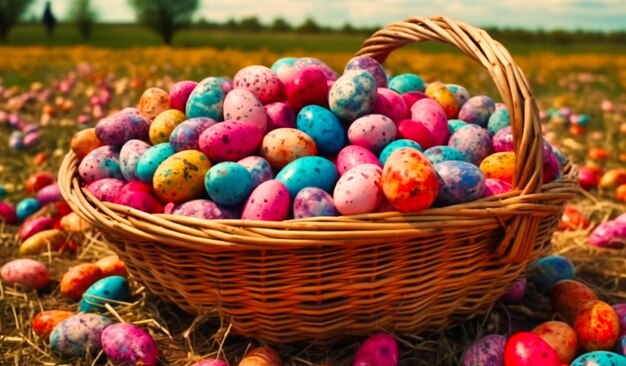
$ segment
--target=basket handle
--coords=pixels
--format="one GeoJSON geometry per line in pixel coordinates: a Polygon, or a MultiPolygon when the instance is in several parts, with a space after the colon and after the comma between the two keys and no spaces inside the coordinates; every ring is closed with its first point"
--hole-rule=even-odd
{"type": "MultiPolygon", "coordinates": [[[[393,50],[409,44],[430,41],[436,41],[452,45],[483,66],[490,74],[510,114],[516,160],[513,182],[513,190],[519,190],[521,195],[540,192],[542,183],[543,151],[542,133],[537,105],[529,84],[520,67],[516,65],[507,49],[499,43],[492,39],[486,31],[445,17],[414,17],[403,21],[391,23],[375,33],[365,41],[357,55],[369,56],[382,63],[393,50]]],[[[502,242],[498,248],[497,253],[515,262],[526,260],[532,252],[534,243],[525,242],[523,238],[535,237],[539,222],[537,218],[521,218],[517,215],[509,226],[502,242]]]]}

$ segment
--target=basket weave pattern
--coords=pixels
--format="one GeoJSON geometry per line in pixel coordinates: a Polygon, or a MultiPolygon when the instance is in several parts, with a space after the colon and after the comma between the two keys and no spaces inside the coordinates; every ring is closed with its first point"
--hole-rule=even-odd
{"type": "Polygon", "coordinates": [[[484,31],[446,18],[413,18],[387,26],[365,42],[359,54],[373,57],[382,62],[391,51],[406,44],[431,40],[447,43],[460,49],[488,70],[510,111],[515,142],[516,168],[512,193],[473,202],[409,214],[393,212],[342,217],[304,219],[275,222],[231,220],[206,220],[162,214],[151,215],[120,205],[100,202],[81,186],[77,172],[79,161],[72,152],[68,153],[59,172],[59,183],[63,196],[77,213],[101,230],[126,264],[130,273],[153,293],[193,313],[218,312],[232,322],[235,333],[274,343],[305,341],[329,343],[346,336],[362,336],[380,329],[409,333],[442,328],[485,312],[522,273],[529,263],[547,250],[566,201],[572,197],[576,186],[576,170],[567,166],[562,178],[542,186],[542,140],[537,107],[526,79],[507,51],[484,31]]]}

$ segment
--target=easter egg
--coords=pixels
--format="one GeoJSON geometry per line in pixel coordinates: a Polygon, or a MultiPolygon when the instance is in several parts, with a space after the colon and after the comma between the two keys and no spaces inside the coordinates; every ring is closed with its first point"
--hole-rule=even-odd
{"type": "Polygon", "coordinates": [[[30,259],[23,258],[21,259],[16,259],[4,264],[0,270],[0,276],[5,284],[11,286],[18,285],[27,290],[40,290],[48,284],[50,277],[48,269],[44,264],[38,261],[30,259]]]}
{"type": "Polygon", "coordinates": [[[599,186],[603,188],[614,188],[623,184],[626,184],[626,168],[618,168],[616,169],[611,169],[605,172],[602,176],[599,182],[599,186]]]}
{"type": "Polygon", "coordinates": [[[301,109],[297,116],[296,123],[297,129],[303,132],[312,138],[320,154],[327,155],[332,155],[338,153],[344,145],[346,135],[342,125],[334,114],[329,110],[323,107],[315,105],[309,105],[301,109]]]}
{"type": "Polygon", "coordinates": [[[238,365],[239,366],[283,366],[283,362],[279,355],[274,349],[267,347],[258,347],[253,349],[245,355],[238,365]]]}
{"type": "Polygon", "coordinates": [[[54,310],[49,310],[47,311],[43,311],[37,314],[33,319],[32,324],[32,328],[35,333],[39,338],[47,341],[53,329],[62,321],[76,314],[70,311],[54,310]]]}
{"type": "Polygon", "coordinates": [[[439,190],[437,198],[437,203],[443,205],[449,205],[471,201],[475,200],[483,196],[485,182],[485,178],[482,172],[474,165],[464,161],[457,161],[452,160],[434,164],[439,184],[439,190]]]}
{"type": "Polygon", "coordinates": [[[583,306],[577,313],[574,322],[574,328],[578,336],[579,342],[582,348],[587,351],[607,350],[611,350],[617,342],[619,335],[619,321],[617,315],[611,306],[601,301],[592,301],[583,306]]]}
{"type": "Polygon", "coordinates": [[[192,366],[227,366],[229,365],[225,362],[221,360],[211,359],[203,359],[193,364],[192,366]]]}
{"type": "Polygon", "coordinates": [[[349,60],[347,64],[344,71],[355,70],[362,70],[366,71],[372,75],[376,81],[377,87],[381,88],[385,88],[387,85],[387,75],[382,65],[376,60],[370,57],[366,56],[356,56],[349,60]]]}
{"type": "Polygon", "coordinates": [[[197,199],[174,205],[170,214],[192,217],[211,220],[216,219],[236,219],[242,215],[234,209],[221,206],[210,200],[204,199],[197,199]]]}
{"type": "Polygon", "coordinates": [[[74,212],[72,212],[62,217],[60,224],[61,229],[71,234],[74,233],[81,233],[86,231],[90,229],[91,225],[77,214],[74,212]]]}
{"type": "Polygon", "coordinates": [[[457,105],[460,109],[466,101],[470,99],[470,95],[468,91],[465,87],[459,85],[453,84],[448,84],[447,87],[451,90],[454,95],[457,102],[457,105]]]}
{"type": "Polygon", "coordinates": [[[64,275],[60,283],[60,289],[61,295],[75,301],[79,300],[87,289],[97,281],[103,278],[104,274],[101,269],[97,265],[90,263],[81,263],[69,269],[64,275]]]}
{"type": "Polygon", "coordinates": [[[200,150],[214,163],[225,161],[236,161],[250,155],[256,151],[263,138],[263,130],[256,126],[246,122],[229,120],[209,127],[200,135],[199,144],[200,150]]]}
{"type": "Polygon", "coordinates": [[[615,304],[612,306],[615,312],[618,317],[618,319],[620,326],[620,336],[626,336],[626,303],[623,303],[619,304],[615,304]]]}
{"type": "Polygon", "coordinates": [[[608,221],[597,226],[591,233],[588,239],[591,246],[600,248],[621,249],[625,247],[626,233],[626,222],[616,221],[608,221]]]}
{"type": "Polygon", "coordinates": [[[123,180],[112,178],[105,178],[103,179],[97,180],[87,185],[87,190],[95,196],[95,198],[103,202],[114,202],[125,183],[123,180]]]}
{"type": "Polygon", "coordinates": [[[20,229],[19,236],[20,240],[23,241],[36,234],[42,231],[52,229],[54,224],[54,220],[50,217],[36,217],[38,218],[27,219],[22,225],[20,229]]]}
{"type": "Polygon", "coordinates": [[[442,107],[445,112],[447,119],[455,118],[457,114],[459,109],[456,98],[454,94],[447,86],[448,85],[438,82],[435,82],[428,84],[425,90],[425,94],[429,97],[434,100],[442,107]]]}
{"type": "Polygon", "coordinates": [[[383,365],[390,366],[397,366],[400,358],[398,345],[396,339],[392,336],[386,333],[378,333],[370,336],[361,344],[354,357],[353,366],[383,365]]]}
{"type": "Polygon", "coordinates": [[[62,321],[54,328],[50,335],[50,343],[52,350],[67,358],[76,357],[81,357],[89,354],[95,357],[101,349],[101,336],[104,329],[113,323],[110,319],[102,315],[86,313],[73,315],[62,321]]]}
{"type": "MultiPolygon", "coordinates": [[[[432,99],[421,99],[414,103],[410,110],[411,114],[411,120],[420,122],[429,130],[433,138],[434,145],[444,145],[448,140],[449,130],[447,120],[446,113],[442,106],[432,99]]],[[[430,145],[427,147],[421,144],[421,142],[416,140],[418,142],[425,148],[431,147],[430,145]]]]}
{"type": "Polygon", "coordinates": [[[187,101],[186,110],[186,118],[207,117],[220,122],[223,118],[223,104],[226,93],[224,90],[224,84],[225,80],[220,78],[210,77],[204,79],[198,83],[189,96],[187,101]]]}
{"type": "Polygon", "coordinates": [[[264,106],[265,111],[267,116],[267,131],[271,131],[278,128],[296,128],[296,117],[292,109],[288,103],[284,102],[273,102],[275,103],[270,103],[264,106]]]}
{"type": "Polygon", "coordinates": [[[94,263],[94,264],[100,268],[105,277],[114,276],[122,276],[126,277],[128,274],[124,262],[116,255],[111,255],[102,258],[94,263]]]}
{"type": "Polygon", "coordinates": [[[154,145],[165,142],[169,142],[171,134],[176,127],[186,119],[185,114],[179,110],[175,109],[167,109],[158,114],[153,120],[149,128],[149,136],[150,142],[154,145]]]}
{"type": "Polygon", "coordinates": [[[252,176],[246,168],[234,162],[223,162],[217,164],[210,168],[205,178],[205,188],[211,199],[216,203],[228,206],[237,205],[244,202],[255,186],[252,176]]]}
{"type": "Polygon", "coordinates": [[[419,100],[423,99],[428,98],[428,96],[422,92],[416,91],[410,91],[408,92],[400,93],[401,96],[404,101],[407,108],[407,113],[408,113],[413,105],[419,100]]]}
{"type": "Polygon", "coordinates": [[[4,202],[0,202],[0,219],[4,220],[5,223],[12,224],[18,221],[18,219],[15,208],[9,204],[4,202]]]}
{"type": "Polygon", "coordinates": [[[315,69],[319,70],[323,72],[327,80],[331,81],[336,80],[338,76],[337,73],[324,62],[318,58],[312,57],[302,57],[297,59],[294,63],[294,67],[297,69],[315,69]]]}
{"type": "Polygon", "coordinates": [[[265,132],[267,128],[267,121],[268,117],[262,102],[259,99],[254,93],[254,92],[247,89],[240,89],[236,88],[227,94],[224,101],[224,116],[225,120],[234,120],[249,123],[254,125],[265,132]]]}
{"type": "Polygon", "coordinates": [[[472,343],[465,351],[461,359],[461,364],[464,366],[474,366],[478,365],[485,366],[500,366],[504,365],[504,355],[505,345],[507,340],[505,336],[496,334],[492,334],[483,337],[480,339],[472,343]]]}
{"type": "Polygon", "coordinates": [[[178,152],[186,150],[199,150],[199,137],[205,130],[217,122],[213,120],[205,117],[200,117],[183,121],[175,127],[170,136],[169,143],[174,150],[174,151],[178,152]]]}
{"type": "Polygon", "coordinates": [[[271,166],[268,161],[261,157],[257,156],[249,156],[238,161],[237,163],[247,169],[251,175],[253,180],[253,186],[255,187],[266,181],[274,178],[274,174],[271,166]]]}
{"type": "Polygon", "coordinates": [[[345,121],[353,121],[358,118],[367,114],[373,109],[375,103],[377,92],[377,86],[374,77],[366,71],[362,70],[351,70],[344,73],[332,86],[329,93],[328,98],[330,109],[336,116],[345,121]]]}
{"type": "Polygon", "coordinates": [[[508,109],[502,108],[503,109],[498,109],[493,112],[489,118],[487,124],[487,129],[490,135],[492,136],[500,130],[506,127],[511,125],[508,109]]]}
{"type": "Polygon", "coordinates": [[[527,280],[524,276],[514,282],[502,296],[500,300],[505,303],[513,304],[519,302],[524,296],[526,292],[527,284],[527,280]]]}
{"type": "Polygon", "coordinates": [[[373,152],[379,152],[388,144],[395,139],[396,133],[396,127],[394,122],[389,118],[383,115],[377,114],[369,114],[355,120],[350,126],[348,130],[348,138],[353,146],[354,145],[361,146],[373,152]]]}
{"type": "Polygon", "coordinates": [[[33,174],[28,177],[25,183],[26,193],[36,193],[43,188],[53,183],[54,183],[55,179],[54,175],[49,172],[41,171],[33,174]]]}
{"type": "Polygon", "coordinates": [[[512,184],[513,178],[515,171],[515,153],[508,151],[506,152],[499,152],[489,155],[483,159],[479,166],[486,178],[496,179],[512,184]]]}
{"type": "Polygon", "coordinates": [[[101,335],[102,348],[109,361],[116,365],[141,365],[150,366],[158,364],[158,351],[156,343],[149,333],[142,328],[133,324],[125,323],[116,323],[105,328],[101,335]]]}
{"type": "Polygon", "coordinates": [[[458,118],[468,123],[477,125],[483,127],[487,127],[488,121],[495,108],[495,102],[487,96],[479,95],[480,96],[475,96],[466,101],[460,109],[458,113],[458,118]]]}
{"type": "Polygon", "coordinates": [[[589,221],[579,210],[574,207],[570,205],[566,205],[562,216],[559,225],[559,230],[574,230],[585,229],[589,227],[589,221]]]}
{"type": "Polygon", "coordinates": [[[41,206],[45,206],[50,203],[56,202],[63,201],[63,198],[58,185],[56,182],[51,184],[44,187],[38,191],[36,197],[41,206]]]}
{"type": "Polygon", "coordinates": [[[66,245],[67,237],[66,233],[61,230],[55,229],[50,229],[41,231],[31,236],[23,242],[20,246],[18,253],[23,255],[26,254],[38,254],[45,251],[55,251],[61,249],[65,243],[66,245]]]}
{"type": "Polygon", "coordinates": [[[28,149],[32,148],[37,145],[41,142],[41,136],[39,132],[38,131],[34,131],[24,135],[23,140],[23,148],[28,149]]]}
{"type": "Polygon", "coordinates": [[[280,128],[272,131],[263,137],[261,145],[261,154],[270,164],[273,168],[279,170],[291,162],[299,158],[307,156],[313,156],[317,154],[317,147],[314,141],[309,135],[302,131],[296,129],[286,128],[280,128]]]}
{"type": "Polygon", "coordinates": [[[450,135],[454,134],[459,129],[464,126],[468,125],[468,123],[460,120],[458,119],[449,119],[448,122],[448,127],[450,135]]]}
{"type": "Polygon", "coordinates": [[[197,86],[198,82],[185,80],[176,83],[171,87],[169,92],[170,108],[179,110],[185,112],[188,99],[193,90],[197,86]]]}
{"type": "Polygon", "coordinates": [[[478,166],[484,158],[491,154],[492,150],[492,146],[491,139],[487,131],[479,126],[470,124],[459,129],[451,136],[448,142],[448,146],[458,149],[465,157],[468,162],[478,166]]]}
{"type": "Polygon", "coordinates": [[[294,198],[299,191],[307,187],[315,187],[320,188],[327,192],[332,192],[338,178],[338,173],[334,164],[327,159],[317,156],[306,156],[293,161],[280,170],[275,179],[282,182],[288,190],[291,198],[294,198]]]}
{"type": "Polygon", "coordinates": [[[13,131],[10,136],[9,139],[9,147],[15,150],[20,150],[24,149],[24,134],[20,131],[13,131]]]}
{"type": "MultiPolygon", "coordinates": [[[[247,90],[254,93],[260,102],[264,104],[274,101],[280,98],[281,88],[281,83],[277,75],[270,69],[264,66],[258,65],[250,65],[252,66],[247,66],[238,71],[233,80],[234,88],[239,88],[247,90]]],[[[231,119],[227,117],[226,119],[231,119]]]]}
{"type": "Polygon", "coordinates": [[[538,290],[542,291],[551,289],[559,280],[572,279],[575,277],[575,269],[573,263],[568,258],[561,256],[547,256],[536,261],[530,265],[528,278],[538,290]]]}
{"type": "Polygon", "coordinates": [[[110,277],[105,277],[92,284],[84,293],[80,302],[79,307],[79,312],[93,311],[105,311],[106,309],[104,305],[107,303],[113,307],[117,307],[119,302],[125,302],[129,300],[131,295],[128,281],[125,277],[119,276],[108,276],[110,277]]]}
{"type": "Polygon", "coordinates": [[[284,57],[275,61],[271,66],[271,71],[275,73],[283,83],[285,83],[288,75],[296,71],[294,64],[298,59],[294,57],[284,57]]]}
{"type": "Polygon", "coordinates": [[[382,167],[382,165],[378,158],[369,150],[361,146],[353,145],[349,145],[340,150],[337,159],[337,168],[340,175],[343,175],[345,172],[354,167],[361,164],[373,164],[382,167]]]}
{"type": "Polygon", "coordinates": [[[350,215],[374,212],[382,202],[384,196],[381,185],[382,175],[382,168],[376,165],[368,164],[362,164],[354,167],[343,174],[338,180],[333,192],[334,204],[339,212],[344,215],[350,215]]]}
{"type": "Polygon", "coordinates": [[[140,158],[147,150],[151,148],[151,145],[143,141],[134,139],[126,142],[121,149],[119,157],[120,163],[120,169],[123,176],[127,181],[135,181],[139,180],[137,173],[137,166],[140,158]]]}
{"type": "Polygon", "coordinates": [[[278,180],[273,179],[262,183],[253,190],[245,204],[242,212],[241,219],[246,220],[281,221],[286,219],[289,214],[291,203],[289,192],[285,184],[278,180]]]}
{"type": "Polygon", "coordinates": [[[460,151],[454,148],[443,145],[431,147],[425,151],[424,150],[424,154],[429,160],[432,164],[436,164],[445,161],[449,161],[453,160],[460,161],[465,161],[465,157],[461,153],[460,151]]]}
{"type": "Polygon", "coordinates": [[[424,155],[418,150],[411,148],[400,148],[391,154],[384,165],[382,180],[382,185],[385,196],[391,205],[399,211],[404,212],[416,212],[424,209],[430,207],[435,200],[439,190],[439,185],[435,171],[432,165],[424,155]]]}
{"type": "Polygon", "coordinates": [[[551,301],[553,310],[561,315],[569,321],[573,321],[579,310],[588,303],[595,301],[598,299],[592,290],[583,283],[569,279],[558,281],[551,290],[551,301]]]}
{"type": "Polygon", "coordinates": [[[145,90],[142,95],[139,102],[139,109],[143,115],[151,119],[155,117],[163,111],[170,107],[170,98],[169,93],[162,89],[156,87],[152,87],[145,90]]]}
{"type": "Polygon", "coordinates": [[[574,360],[571,364],[571,366],[626,366],[626,357],[621,356],[615,353],[604,351],[595,351],[593,352],[585,353],[574,360]]]}
{"type": "Polygon", "coordinates": [[[598,186],[599,180],[598,176],[596,175],[594,171],[587,167],[583,166],[579,168],[579,183],[581,187],[586,190],[590,190],[595,188],[598,186]]]}
{"type": "Polygon", "coordinates": [[[326,76],[322,70],[315,68],[303,68],[295,71],[291,79],[285,85],[285,92],[287,101],[293,112],[297,113],[306,105],[312,105],[328,106],[328,93],[329,89],[326,76]]]}
{"type": "Polygon", "coordinates": [[[504,353],[504,364],[508,366],[530,366],[534,365],[551,366],[560,366],[561,364],[558,354],[541,338],[535,334],[528,332],[519,332],[514,334],[507,340],[504,353]]]}
{"type": "MultiPolygon", "coordinates": [[[[408,147],[416,149],[419,151],[423,151],[422,147],[416,142],[411,140],[405,139],[400,139],[393,141],[385,146],[381,152],[379,156],[380,163],[384,165],[387,160],[391,154],[399,148],[408,147]]],[[[375,164],[378,165],[377,161],[375,164]]]]}
{"type": "Polygon", "coordinates": [[[338,216],[339,214],[334,204],[333,197],[322,189],[314,187],[307,187],[300,190],[294,199],[293,208],[294,218],[305,218],[325,216],[338,216]]]}
{"type": "Polygon", "coordinates": [[[378,87],[377,92],[377,98],[371,113],[374,114],[381,114],[386,116],[397,123],[402,120],[408,117],[408,109],[404,100],[400,94],[390,89],[378,87]]]}
{"type": "Polygon", "coordinates": [[[573,328],[566,323],[559,321],[548,321],[534,328],[531,332],[542,338],[557,354],[562,364],[568,364],[573,360],[576,355],[578,346],[577,335],[573,328]]]}
{"type": "Polygon", "coordinates": [[[120,191],[119,196],[115,199],[115,203],[136,209],[148,213],[163,213],[163,206],[153,195],[151,187],[141,182],[131,182],[124,186],[120,191]],[[147,186],[149,190],[141,190],[125,189],[126,187],[134,183],[142,184],[147,186]]]}
{"type": "Polygon", "coordinates": [[[96,137],[105,145],[120,146],[130,139],[146,140],[150,129],[150,123],[144,116],[130,113],[120,112],[102,119],[97,123],[95,129],[96,137]]]}
{"type": "Polygon", "coordinates": [[[205,190],[204,183],[204,178],[210,167],[211,163],[207,157],[201,152],[193,150],[187,150],[174,154],[168,158],[159,165],[154,174],[153,181],[153,187],[157,197],[163,201],[170,202],[178,202],[187,201],[202,196],[205,190]]]}
{"type": "Polygon", "coordinates": [[[80,176],[84,182],[88,184],[101,179],[107,178],[124,179],[120,168],[119,153],[119,149],[112,146],[106,145],[95,149],[86,155],[80,163],[78,170],[80,176]]]}
{"type": "Polygon", "coordinates": [[[404,74],[400,74],[392,77],[388,84],[389,89],[393,90],[400,94],[413,91],[423,92],[425,89],[425,84],[421,77],[414,74],[406,73],[404,74]]]}
{"type": "Polygon", "coordinates": [[[404,119],[398,123],[397,130],[397,134],[400,139],[405,139],[413,141],[419,144],[422,148],[427,149],[431,147],[438,146],[434,136],[430,130],[421,122],[410,119],[404,119]]]}
{"type": "Polygon", "coordinates": [[[20,200],[16,206],[15,210],[17,217],[20,221],[24,220],[38,211],[41,207],[39,201],[34,198],[25,198],[20,200]]]}
{"type": "Polygon", "coordinates": [[[512,126],[507,126],[498,131],[493,135],[492,140],[493,149],[495,152],[514,151],[514,147],[512,130],[512,126]]]}
{"type": "Polygon", "coordinates": [[[152,183],[154,174],[160,164],[168,158],[178,152],[168,143],[163,143],[152,146],[144,152],[138,161],[136,167],[137,176],[142,182],[150,184],[152,183]]]}

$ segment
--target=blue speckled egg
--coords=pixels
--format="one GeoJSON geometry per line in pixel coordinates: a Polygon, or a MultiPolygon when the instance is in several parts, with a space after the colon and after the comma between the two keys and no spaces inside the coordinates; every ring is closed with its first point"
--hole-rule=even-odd
{"type": "Polygon", "coordinates": [[[359,118],[352,123],[348,130],[348,137],[352,145],[361,146],[373,152],[379,152],[386,146],[396,138],[397,130],[395,123],[388,117],[381,114],[370,114],[359,118]]]}
{"type": "Polygon", "coordinates": [[[461,362],[463,366],[504,366],[504,352],[507,339],[504,335],[491,334],[483,337],[470,345],[463,354],[461,362]]]}
{"type": "Polygon", "coordinates": [[[136,170],[138,178],[145,183],[152,184],[154,174],[160,164],[168,158],[176,153],[172,146],[168,143],[163,143],[152,146],[142,155],[137,164],[136,170]]]}
{"type": "Polygon", "coordinates": [[[448,142],[448,146],[455,148],[461,152],[467,161],[477,166],[481,163],[483,159],[492,153],[492,144],[491,139],[487,130],[477,125],[469,124],[469,125],[462,127],[451,136],[448,142]]]}
{"type": "Polygon", "coordinates": [[[79,305],[79,312],[98,311],[106,311],[104,304],[109,303],[112,307],[116,307],[118,302],[127,302],[130,298],[130,289],[128,280],[124,277],[120,276],[108,276],[96,282],[85,291],[79,305]]]}
{"type": "Polygon", "coordinates": [[[383,166],[391,154],[395,151],[400,148],[407,147],[415,148],[421,152],[423,152],[422,147],[416,142],[412,140],[406,139],[400,139],[392,142],[385,146],[381,152],[379,156],[380,161],[383,166]]]}
{"type": "Polygon", "coordinates": [[[501,108],[494,111],[491,115],[488,120],[487,127],[488,131],[491,136],[495,135],[496,132],[506,127],[511,125],[508,109],[504,108],[501,108]]]}
{"type": "Polygon", "coordinates": [[[292,200],[301,189],[308,187],[315,187],[320,188],[328,193],[332,192],[338,178],[338,174],[336,166],[330,160],[317,156],[307,156],[296,159],[288,164],[277,174],[276,179],[284,184],[287,188],[292,200]]]}
{"type": "Polygon", "coordinates": [[[294,218],[304,218],[328,216],[338,216],[339,214],[333,203],[333,197],[322,189],[314,187],[307,187],[299,191],[294,200],[293,207],[294,218]]]}
{"type": "Polygon", "coordinates": [[[571,366],[626,366],[626,357],[619,355],[615,353],[604,351],[593,351],[582,355],[575,359],[571,364],[571,366]]]}
{"type": "Polygon", "coordinates": [[[530,265],[528,280],[540,291],[548,290],[554,286],[559,281],[567,279],[573,279],[575,276],[575,268],[573,263],[567,258],[563,256],[547,256],[536,261],[530,265]]]}
{"type": "Polygon", "coordinates": [[[83,180],[87,184],[100,179],[109,178],[124,179],[120,168],[119,149],[110,145],[106,145],[97,148],[88,153],[81,162],[78,169],[79,174],[83,180]]]}
{"type": "Polygon", "coordinates": [[[447,87],[451,90],[454,95],[457,102],[457,106],[460,108],[466,102],[470,99],[470,95],[468,91],[465,87],[459,85],[453,84],[448,84],[447,87]]]}
{"type": "Polygon", "coordinates": [[[335,81],[330,90],[329,95],[329,100],[330,110],[341,119],[345,121],[352,121],[366,114],[372,110],[375,104],[377,92],[377,86],[374,77],[366,71],[362,70],[350,70],[343,74],[340,78],[335,81]]]}
{"type": "Polygon", "coordinates": [[[458,131],[461,127],[468,125],[468,123],[458,119],[449,119],[448,122],[449,134],[451,135],[458,131]]]}
{"type": "Polygon", "coordinates": [[[464,155],[458,150],[452,147],[442,145],[432,147],[424,151],[424,155],[429,159],[432,164],[436,164],[445,161],[449,161],[453,160],[460,161],[466,161],[464,155]]]}
{"type": "Polygon", "coordinates": [[[329,110],[323,107],[315,105],[309,105],[301,109],[297,116],[296,125],[298,129],[304,132],[312,138],[316,145],[319,153],[323,155],[332,155],[338,153],[345,144],[346,136],[344,129],[337,117],[329,110]]]}
{"type": "Polygon", "coordinates": [[[137,166],[140,158],[146,151],[152,147],[151,145],[141,140],[130,140],[124,144],[120,152],[120,167],[122,174],[127,181],[136,181],[140,180],[137,174],[137,166]]]}
{"type": "Polygon", "coordinates": [[[211,167],[205,177],[205,188],[211,199],[217,203],[228,206],[237,205],[244,202],[248,196],[252,191],[254,187],[254,182],[252,176],[246,168],[234,162],[222,162],[211,167]]]}
{"type": "Polygon", "coordinates": [[[388,84],[388,88],[393,90],[400,94],[413,91],[424,92],[425,88],[425,84],[423,80],[420,76],[413,74],[409,73],[405,73],[392,77],[388,84]]]}
{"type": "Polygon", "coordinates": [[[251,175],[253,180],[253,186],[256,187],[262,183],[269,180],[274,179],[274,174],[271,166],[269,162],[265,159],[259,156],[249,156],[238,161],[237,163],[246,168],[251,175]]]}
{"type": "Polygon", "coordinates": [[[186,110],[186,114],[187,118],[206,117],[219,121],[223,120],[223,105],[226,94],[224,87],[225,80],[221,78],[209,77],[198,83],[191,93],[187,101],[186,110]]]}
{"type": "Polygon", "coordinates": [[[485,178],[481,170],[474,165],[464,161],[449,160],[434,165],[439,183],[439,191],[436,202],[440,205],[449,205],[472,201],[482,197],[485,186],[485,178]]]}
{"type": "Polygon", "coordinates": [[[486,127],[490,116],[495,111],[495,102],[489,97],[480,95],[482,96],[475,96],[466,101],[460,109],[457,118],[469,123],[478,125],[482,127],[486,127]]]}
{"type": "Polygon", "coordinates": [[[177,152],[188,150],[199,150],[199,138],[202,133],[217,122],[211,118],[201,117],[194,118],[184,121],[174,128],[170,136],[169,143],[176,153],[177,152]]]}
{"type": "Polygon", "coordinates": [[[206,219],[236,219],[240,217],[241,213],[235,209],[219,205],[210,200],[204,199],[197,199],[173,205],[171,212],[171,214],[206,219]]]}
{"type": "Polygon", "coordinates": [[[76,314],[60,322],[52,331],[49,338],[52,349],[56,352],[67,358],[78,357],[82,357],[88,354],[95,357],[101,349],[101,336],[104,329],[113,323],[110,318],[97,314],[85,313],[87,314],[76,314]]]}
{"type": "Polygon", "coordinates": [[[16,213],[18,220],[22,221],[23,220],[37,212],[41,208],[41,204],[37,199],[33,198],[23,198],[16,206],[16,213]]]}
{"type": "Polygon", "coordinates": [[[354,70],[364,70],[370,73],[374,78],[379,88],[387,88],[387,75],[382,65],[376,60],[370,57],[366,56],[357,56],[350,59],[345,68],[345,71],[354,70]]]}

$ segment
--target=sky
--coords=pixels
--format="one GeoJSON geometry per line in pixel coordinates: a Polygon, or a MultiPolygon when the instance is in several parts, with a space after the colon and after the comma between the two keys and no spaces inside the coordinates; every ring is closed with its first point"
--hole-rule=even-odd
{"type": "MultiPolygon", "coordinates": [[[[609,31],[626,30],[626,1],[622,0],[470,0],[463,1],[451,0],[258,0],[200,0],[200,8],[194,17],[223,23],[230,18],[240,19],[244,17],[257,16],[264,23],[269,23],[277,17],[282,17],[295,26],[310,16],[322,25],[339,26],[347,22],[359,26],[371,26],[382,25],[413,16],[428,16],[443,15],[481,27],[494,26],[534,29],[579,29],[609,31]]],[[[134,13],[128,5],[128,0],[95,0],[91,2],[98,11],[102,22],[121,22],[134,20],[134,13]]],[[[50,0],[55,14],[61,19],[66,16],[71,0],[50,0]]],[[[36,0],[30,11],[35,14],[42,13],[45,0],[36,0]]]]}

